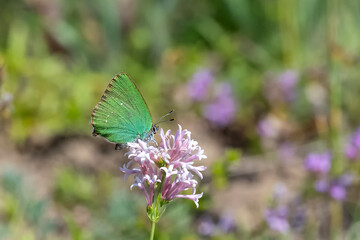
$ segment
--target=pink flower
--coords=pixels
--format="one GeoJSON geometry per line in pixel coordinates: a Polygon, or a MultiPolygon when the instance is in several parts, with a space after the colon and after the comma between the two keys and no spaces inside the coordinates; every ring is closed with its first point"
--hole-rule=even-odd
{"type": "Polygon", "coordinates": [[[287,233],[290,229],[290,227],[288,219],[288,208],[285,206],[278,206],[277,208],[273,209],[267,209],[265,213],[265,218],[270,229],[282,233],[287,233]]]}
{"type": "Polygon", "coordinates": [[[357,158],[359,153],[360,147],[360,126],[352,135],[351,139],[347,145],[346,146],[345,150],[345,154],[348,158],[352,160],[357,158]]]}
{"type": "Polygon", "coordinates": [[[299,81],[299,76],[298,71],[297,71],[293,69],[289,69],[284,71],[276,76],[270,76],[269,80],[265,85],[264,93],[265,97],[269,100],[270,103],[280,101],[291,102],[295,100],[296,100],[297,95],[296,91],[297,85],[299,81]]]}
{"type": "Polygon", "coordinates": [[[209,104],[205,106],[203,115],[207,119],[213,124],[219,127],[224,127],[228,125],[234,121],[237,110],[237,105],[235,100],[233,96],[232,89],[231,85],[227,83],[223,83],[219,88],[219,92],[217,94],[216,98],[209,104]]]}
{"type": "Polygon", "coordinates": [[[125,179],[134,174],[134,181],[131,186],[131,190],[134,186],[139,187],[144,194],[149,208],[153,204],[159,196],[164,204],[176,198],[185,198],[194,201],[197,207],[199,199],[203,194],[196,194],[196,187],[199,182],[193,178],[196,174],[200,179],[204,178],[201,172],[207,168],[203,166],[194,166],[194,161],[206,158],[203,149],[199,146],[197,142],[191,139],[191,132],[187,130],[183,130],[179,124],[179,129],[174,136],[169,129],[165,134],[162,128],[160,131],[161,143],[157,146],[152,146],[145,142],[138,140],[138,142],[128,143],[129,151],[125,154],[131,160],[120,169],[125,173],[125,179]],[[191,193],[182,192],[191,189],[191,193]]]}
{"type": "Polygon", "coordinates": [[[208,93],[209,88],[214,79],[214,77],[210,71],[210,70],[206,69],[202,69],[194,73],[191,80],[187,85],[188,91],[189,96],[195,101],[203,101],[206,97],[208,93]]]}
{"type": "Polygon", "coordinates": [[[346,197],[346,188],[344,186],[338,185],[332,185],[330,189],[330,193],[331,197],[335,199],[336,200],[340,201],[344,201],[346,197]]]}
{"type": "Polygon", "coordinates": [[[329,152],[325,152],[323,153],[310,153],[305,160],[305,168],[311,172],[319,174],[326,174],[330,171],[331,165],[331,155],[329,152]]]}

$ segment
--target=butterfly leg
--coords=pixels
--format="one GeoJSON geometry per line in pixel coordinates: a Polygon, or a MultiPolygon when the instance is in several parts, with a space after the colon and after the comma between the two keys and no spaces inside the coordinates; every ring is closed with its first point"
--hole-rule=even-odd
{"type": "Polygon", "coordinates": [[[125,143],[117,143],[115,146],[115,150],[121,150],[126,148],[127,146],[127,144],[125,143]]]}
{"type": "Polygon", "coordinates": [[[97,136],[98,135],[95,131],[95,127],[94,129],[93,127],[92,136],[97,136]]]}

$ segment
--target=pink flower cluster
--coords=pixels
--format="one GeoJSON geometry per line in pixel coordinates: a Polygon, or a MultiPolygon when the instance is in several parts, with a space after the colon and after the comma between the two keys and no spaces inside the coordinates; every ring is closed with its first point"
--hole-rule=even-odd
{"type": "Polygon", "coordinates": [[[355,160],[358,156],[359,158],[360,148],[360,127],[359,127],[352,136],[350,141],[347,145],[345,151],[345,155],[351,160],[355,160]]]}
{"type": "Polygon", "coordinates": [[[165,134],[162,128],[160,131],[161,143],[157,146],[153,146],[140,140],[133,143],[128,143],[129,151],[125,154],[131,160],[120,169],[125,173],[125,179],[134,174],[134,179],[131,189],[135,186],[140,188],[145,196],[148,206],[152,206],[157,196],[160,196],[162,201],[166,203],[176,198],[186,198],[192,200],[198,208],[198,200],[202,197],[202,193],[196,195],[196,187],[198,183],[193,177],[197,175],[200,179],[204,178],[201,172],[205,170],[206,166],[194,166],[194,161],[206,158],[203,149],[199,146],[197,142],[191,139],[191,132],[187,130],[183,130],[179,124],[179,129],[174,136],[169,129],[165,134]],[[187,194],[182,192],[191,188],[193,193],[187,194]]]}

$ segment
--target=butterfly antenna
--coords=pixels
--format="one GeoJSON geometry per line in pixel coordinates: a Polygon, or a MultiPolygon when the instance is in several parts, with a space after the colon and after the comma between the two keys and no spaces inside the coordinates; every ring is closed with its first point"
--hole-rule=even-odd
{"type": "Polygon", "coordinates": [[[156,125],[160,123],[173,121],[177,119],[173,118],[172,119],[159,121],[155,124],[153,125],[156,125]]]}
{"type": "Polygon", "coordinates": [[[174,118],[173,118],[169,120],[161,120],[164,118],[168,116],[174,112],[174,110],[169,111],[167,114],[166,114],[159,118],[159,120],[153,125],[156,125],[163,122],[173,121],[176,119],[174,118]]]}

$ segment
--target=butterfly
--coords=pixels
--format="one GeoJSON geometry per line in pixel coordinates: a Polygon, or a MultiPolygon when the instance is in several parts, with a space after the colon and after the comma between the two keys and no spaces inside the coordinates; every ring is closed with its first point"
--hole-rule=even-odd
{"type": "MultiPolygon", "coordinates": [[[[133,142],[139,139],[148,142],[155,142],[154,135],[159,129],[157,124],[161,122],[159,121],[173,112],[173,110],[161,117],[157,123],[153,124],[151,115],[147,105],[143,97],[135,84],[130,77],[130,76],[125,73],[119,73],[111,80],[98,103],[93,110],[91,117],[91,123],[93,127],[93,136],[101,136],[105,138],[109,141],[116,144],[114,149],[122,149],[126,147],[128,142],[133,142]]],[[[172,121],[176,119],[171,119],[167,121],[172,121]]]]}

